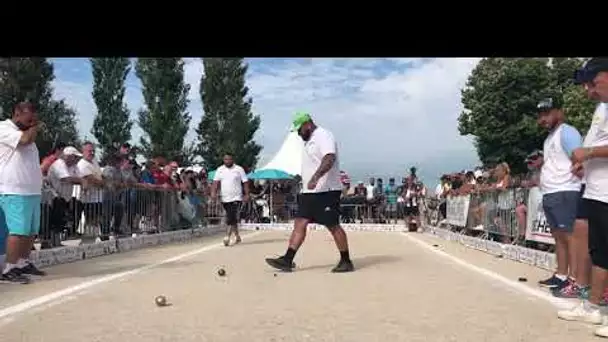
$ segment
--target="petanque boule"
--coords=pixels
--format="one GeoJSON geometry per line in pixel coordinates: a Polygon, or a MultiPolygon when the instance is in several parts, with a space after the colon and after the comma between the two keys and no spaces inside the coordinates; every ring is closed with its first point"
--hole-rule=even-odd
{"type": "Polygon", "coordinates": [[[219,268],[217,272],[218,275],[222,277],[226,275],[226,270],[225,272],[224,268],[219,268]]]}
{"type": "Polygon", "coordinates": [[[162,307],[167,306],[167,300],[165,296],[160,295],[155,298],[155,302],[157,306],[162,307]]]}

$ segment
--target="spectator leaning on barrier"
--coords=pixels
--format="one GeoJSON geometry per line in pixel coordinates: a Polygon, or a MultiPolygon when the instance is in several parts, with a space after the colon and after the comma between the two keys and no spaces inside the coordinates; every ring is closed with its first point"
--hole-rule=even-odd
{"type": "Polygon", "coordinates": [[[84,235],[88,235],[92,233],[99,236],[100,232],[100,226],[102,214],[102,203],[103,197],[102,188],[104,184],[102,176],[102,170],[95,158],[96,148],[94,143],[90,142],[85,142],[82,147],[82,151],[83,157],[78,161],[77,166],[79,176],[84,179],[86,183],[81,188],[80,201],[77,202],[76,219],[79,226],[82,215],[85,221],[83,229],[80,233],[84,235]]]}
{"type": "Polygon", "coordinates": [[[53,163],[57,160],[66,146],[65,144],[60,142],[50,151],[48,155],[43,158],[40,166],[43,176],[47,177],[48,170],[53,163]]]}
{"type": "Polygon", "coordinates": [[[576,217],[577,206],[580,196],[581,181],[571,172],[570,157],[573,151],[581,146],[582,140],[580,133],[572,126],[565,123],[565,115],[557,97],[543,99],[537,106],[538,112],[538,124],[550,132],[545,140],[543,148],[544,161],[541,169],[540,186],[543,195],[542,202],[543,210],[555,242],[557,265],[557,269],[554,275],[547,279],[539,282],[541,286],[559,290],[573,283],[575,260],[575,247],[572,241],[572,234],[576,217]]]}
{"type": "MultiPolygon", "coordinates": [[[[575,174],[582,168],[586,184],[584,196],[588,219],[589,241],[589,250],[592,263],[591,284],[589,299],[572,309],[558,312],[558,317],[567,320],[577,320],[597,324],[602,324],[605,318],[599,306],[608,280],[608,142],[608,106],[604,105],[604,113],[592,138],[586,139],[584,146],[573,151],[571,156],[572,170],[575,174]]],[[[575,83],[582,84],[590,98],[604,103],[608,103],[608,58],[591,58],[575,74],[575,83]]],[[[608,338],[608,324],[594,331],[597,335],[608,338]]]]}
{"type": "Polygon", "coordinates": [[[72,198],[74,184],[83,184],[83,180],[78,176],[77,164],[82,155],[75,147],[68,147],[64,148],[59,158],[52,164],[48,170],[48,180],[53,196],[49,219],[49,225],[51,236],[50,245],[54,247],[61,245],[59,236],[66,226],[66,214],[69,209],[69,204],[72,198]]]}
{"type": "Polygon", "coordinates": [[[19,103],[15,107],[11,118],[0,122],[0,232],[8,231],[8,236],[6,240],[6,260],[0,281],[15,283],[28,283],[29,279],[26,274],[37,275],[46,275],[38,269],[28,260],[36,237],[40,230],[42,174],[39,162],[39,154],[35,141],[42,124],[38,119],[35,107],[30,103],[19,103]]]}

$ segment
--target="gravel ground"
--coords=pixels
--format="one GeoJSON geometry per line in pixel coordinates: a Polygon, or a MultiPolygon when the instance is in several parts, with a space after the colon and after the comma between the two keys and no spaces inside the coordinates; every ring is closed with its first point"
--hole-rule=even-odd
{"type": "Polygon", "coordinates": [[[348,274],[329,274],[338,257],[330,236],[322,231],[312,232],[296,258],[297,270],[291,274],[275,272],[264,263],[264,257],[284,252],[288,232],[259,232],[245,235],[242,245],[227,248],[217,247],[220,237],[211,237],[188,244],[167,246],[98,258],[49,268],[49,276],[26,286],[0,284],[0,341],[6,342],[179,341],[187,342],[256,341],[343,341],[347,342],[446,341],[527,341],[594,341],[591,327],[584,324],[558,321],[554,305],[452,261],[420,245],[428,244],[468,263],[494,272],[508,279],[529,278],[525,285],[536,292],[535,281],[549,274],[529,266],[498,258],[429,236],[418,234],[349,232],[352,256],[358,271],[348,274]],[[166,296],[171,306],[158,308],[153,301],[158,294],[166,296]],[[169,263],[157,263],[195,250],[191,255],[169,263]],[[226,277],[219,277],[216,270],[221,267],[227,271],[226,277]],[[84,283],[81,290],[73,288],[84,283]]]}

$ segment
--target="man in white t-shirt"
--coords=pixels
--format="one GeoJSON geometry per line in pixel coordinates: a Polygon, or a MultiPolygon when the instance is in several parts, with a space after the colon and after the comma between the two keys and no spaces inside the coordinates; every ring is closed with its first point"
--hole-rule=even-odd
{"type": "Polygon", "coordinates": [[[244,170],[241,166],[234,164],[233,157],[231,154],[226,154],[223,159],[224,164],[217,169],[214,176],[214,182],[212,188],[212,198],[217,198],[217,187],[220,186],[221,200],[225,213],[225,223],[227,227],[226,235],[223,241],[225,246],[229,246],[231,237],[234,232],[236,245],[242,241],[238,229],[238,224],[240,213],[241,205],[243,201],[248,201],[249,197],[249,191],[248,180],[244,170]]]}
{"type": "Polygon", "coordinates": [[[40,229],[42,177],[39,154],[35,141],[41,124],[38,120],[36,111],[32,103],[19,103],[15,107],[11,118],[0,122],[0,231],[5,231],[9,234],[6,240],[6,261],[0,280],[1,282],[20,283],[24,284],[29,282],[28,275],[46,275],[38,269],[28,259],[33,246],[34,240],[40,229]]]}
{"type": "Polygon", "coordinates": [[[549,131],[543,146],[544,161],[541,169],[540,188],[543,194],[542,205],[547,222],[551,230],[551,234],[555,241],[557,266],[556,273],[547,279],[540,281],[539,285],[552,289],[555,295],[560,295],[562,290],[567,289],[567,292],[572,292],[574,284],[574,270],[576,257],[572,235],[577,212],[577,207],[580,197],[580,191],[581,183],[579,178],[572,174],[570,156],[575,149],[582,146],[582,138],[577,129],[565,122],[565,115],[561,107],[559,96],[541,100],[537,106],[539,125],[549,131]]]}
{"type": "Polygon", "coordinates": [[[289,243],[289,246],[284,256],[276,258],[267,258],[266,262],[271,266],[280,270],[289,272],[294,268],[293,259],[297,251],[305,239],[308,223],[316,223],[325,226],[332,234],[337,247],[340,253],[340,260],[337,266],[333,268],[331,272],[353,272],[354,267],[349,254],[347,235],[340,225],[340,202],[342,186],[340,179],[340,169],[337,144],[332,133],[325,129],[316,125],[308,113],[296,113],[293,123],[293,128],[305,142],[303,153],[301,174],[303,187],[302,192],[298,197],[298,211],[289,243]]]}
{"type": "Polygon", "coordinates": [[[66,226],[66,213],[69,209],[69,204],[72,197],[74,184],[82,184],[82,180],[78,175],[77,164],[82,155],[75,147],[69,146],[63,149],[59,158],[51,164],[48,170],[47,179],[51,189],[53,196],[49,218],[49,225],[51,236],[51,246],[60,246],[59,235],[66,226]]]}
{"type": "Polygon", "coordinates": [[[101,235],[100,226],[101,222],[103,205],[102,206],[103,195],[102,188],[104,184],[102,171],[98,163],[95,159],[95,154],[96,150],[95,145],[91,142],[85,142],[82,147],[82,151],[83,157],[78,161],[77,165],[78,175],[86,181],[86,186],[81,187],[76,220],[80,223],[81,216],[84,216],[85,222],[85,230],[81,232],[84,237],[91,235],[96,235],[99,240],[101,235]]]}
{"type": "MultiPolygon", "coordinates": [[[[582,84],[591,99],[604,103],[604,112],[602,120],[598,123],[595,133],[585,141],[585,146],[574,150],[571,157],[573,173],[577,173],[582,169],[584,173],[585,187],[584,199],[588,222],[589,244],[589,251],[592,263],[591,284],[589,298],[570,310],[559,311],[557,316],[561,319],[583,321],[599,325],[604,322],[604,315],[600,309],[600,305],[608,280],[608,106],[605,105],[608,101],[608,58],[591,58],[575,73],[575,83],[582,84]]],[[[596,335],[608,338],[608,325],[604,325],[595,331],[596,335]]]]}

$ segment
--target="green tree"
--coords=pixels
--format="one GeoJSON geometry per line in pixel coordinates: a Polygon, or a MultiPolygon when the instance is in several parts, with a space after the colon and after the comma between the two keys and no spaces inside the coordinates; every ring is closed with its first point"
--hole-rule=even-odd
{"type": "Polygon", "coordinates": [[[584,89],[580,86],[573,83],[573,76],[575,71],[582,66],[584,60],[580,58],[553,58],[551,64],[556,88],[563,96],[564,108],[568,122],[578,129],[580,133],[584,136],[589,128],[596,103],[588,98],[584,89]]]}
{"type": "Polygon", "coordinates": [[[138,114],[138,123],[144,132],[144,137],[141,138],[140,147],[143,155],[149,158],[159,156],[178,161],[180,163],[185,160],[184,141],[189,128],[191,116],[187,109],[189,104],[188,95],[190,87],[184,80],[184,61],[180,58],[138,58],[135,68],[137,77],[141,80],[145,108],[140,110],[138,114]]]}
{"type": "Polygon", "coordinates": [[[124,102],[125,90],[125,82],[130,70],[130,62],[129,58],[91,58],[90,61],[92,69],[93,79],[93,88],[92,95],[97,108],[97,114],[94,120],[91,132],[97,140],[103,152],[104,156],[114,150],[117,144],[128,142],[131,138],[131,130],[133,123],[130,119],[130,112],[124,102]]]}
{"type": "Polygon", "coordinates": [[[462,101],[464,109],[459,118],[459,130],[462,135],[473,135],[480,160],[485,164],[495,164],[506,160],[515,172],[525,171],[524,158],[528,153],[542,145],[544,135],[536,123],[535,107],[539,99],[554,88],[554,79],[548,64],[548,59],[538,58],[487,58],[480,61],[472,72],[462,93],[462,101]]]}
{"type": "Polygon", "coordinates": [[[485,164],[495,164],[506,160],[515,172],[525,172],[526,168],[523,162],[526,155],[535,150],[541,148],[547,133],[537,125],[536,103],[542,98],[548,96],[562,96],[568,121],[580,130],[581,134],[585,134],[590,122],[595,104],[587,98],[582,88],[573,84],[572,79],[575,70],[580,67],[583,61],[578,58],[486,58],[481,61],[472,72],[465,87],[462,91],[462,101],[464,109],[459,118],[459,130],[462,135],[473,135],[477,151],[481,161],[485,164]]]}
{"type": "Polygon", "coordinates": [[[54,72],[53,65],[45,58],[34,57],[36,58],[0,58],[0,107],[3,120],[11,116],[13,107],[19,102],[26,101],[33,103],[37,107],[39,119],[46,124],[37,137],[37,144],[41,157],[49,153],[56,143],[61,142],[68,144],[79,144],[76,114],[63,100],[53,100],[51,83],[54,78],[54,72]]]}
{"type": "Polygon", "coordinates": [[[262,148],[253,139],[260,125],[260,117],[251,113],[252,100],[248,95],[249,90],[245,80],[248,67],[242,58],[203,58],[204,74],[201,79],[200,94],[204,110],[204,114],[196,131],[198,135],[199,145],[198,151],[208,167],[214,168],[221,164],[223,155],[228,152],[233,154],[235,162],[247,169],[255,168],[262,148]]]}

